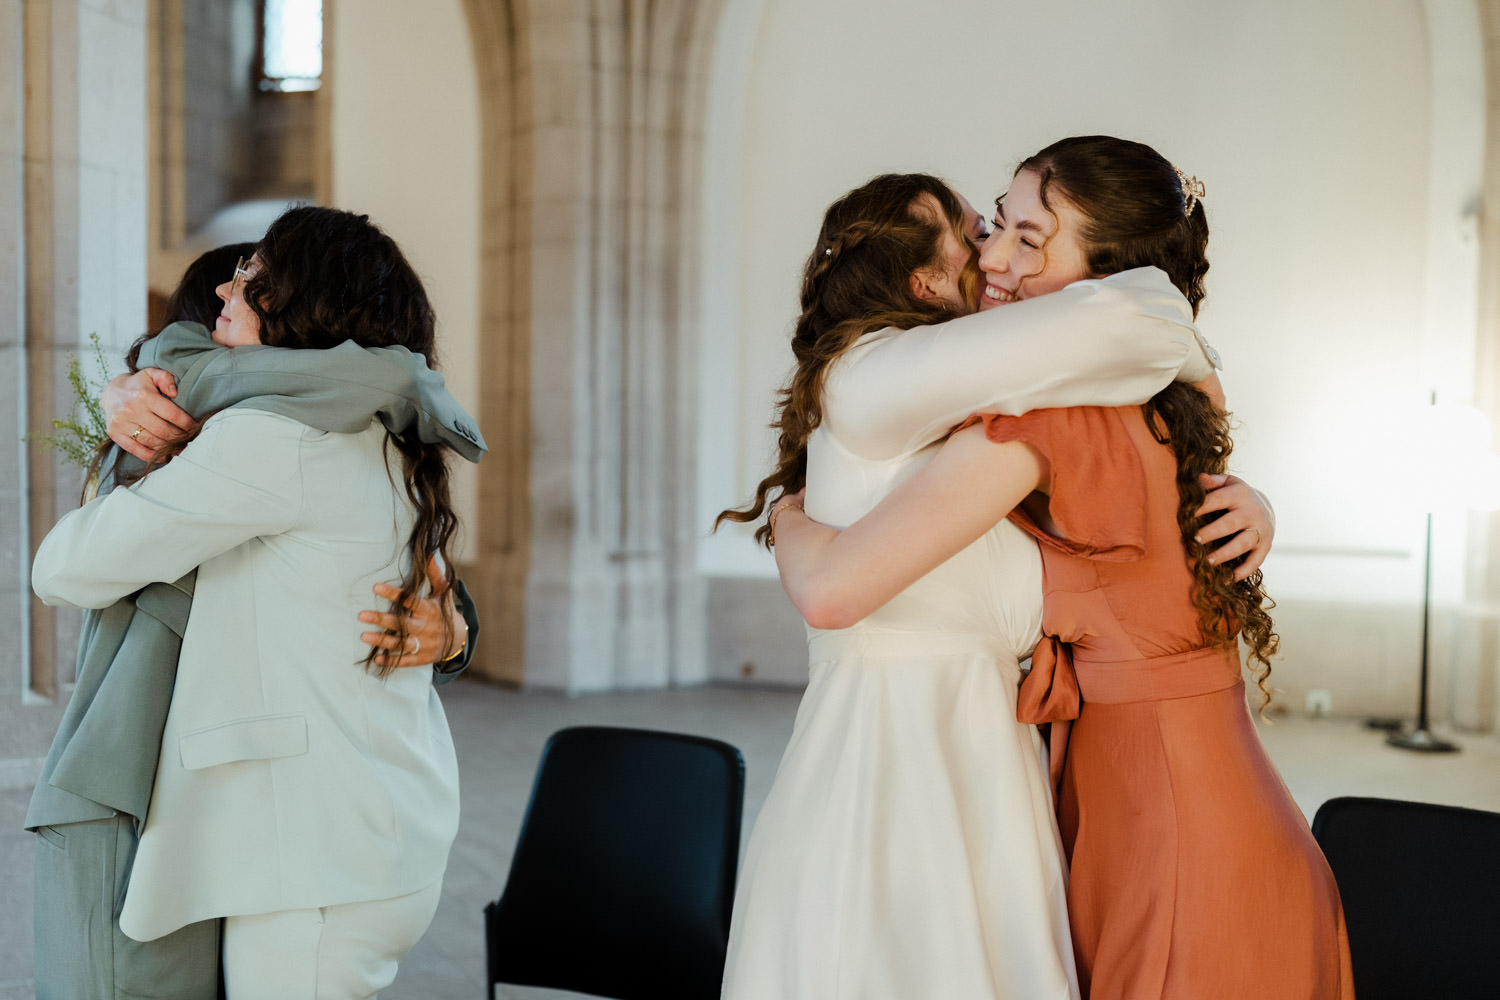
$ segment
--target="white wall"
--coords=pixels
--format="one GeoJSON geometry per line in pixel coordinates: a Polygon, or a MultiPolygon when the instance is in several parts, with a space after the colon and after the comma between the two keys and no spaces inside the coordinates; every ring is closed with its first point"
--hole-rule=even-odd
{"type": "MultiPolygon", "coordinates": [[[[923,6],[865,0],[742,0],[730,10],[745,23],[722,40],[715,94],[720,122],[742,102],[740,125],[710,131],[708,199],[731,225],[710,222],[710,240],[732,243],[733,268],[712,270],[704,296],[717,321],[706,323],[705,357],[739,362],[704,365],[705,425],[731,430],[702,449],[701,519],[746,497],[769,468],[771,400],[791,361],[786,339],[796,312],[797,277],[828,202],[883,170],[926,170],[946,177],[980,206],[1004,191],[1016,161],[1062,135],[1102,132],[1146,141],[1206,183],[1213,265],[1201,324],[1226,359],[1225,381],[1240,425],[1234,467],[1272,495],[1279,513],[1278,549],[1267,566],[1270,587],[1278,597],[1357,602],[1420,601],[1422,521],[1386,502],[1398,464],[1384,432],[1452,369],[1453,345],[1473,336],[1432,306],[1473,292],[1472,280],[1433,260],[1473,261],[1453,241],[1464,196],[1477,193],[1481,87],[1480,57],[1472,0],[1265,0],[1244,4],[1207,4],[1194,0],[1008,2],[937,0],[923,6]],[[1471,103],[1452,111],[1456,93],[1471,103]]],[[[773,567],[740,533],[722,533],[703,546],[703,570],[725,576],[767,575],[773,567]]],[[[1437,560],[1443,594],[1458,599],[1463,539],[1450,536],[1448,557],[1437,560]]]]}
{"type": "MultiPolygon", "coordinates": [[[[367,213],[399,243],[426,285],[438,317],[440,360],[451,390],[471,412],[478,412],[477,364],[479,337],[479,100],[477,74],[462,0],[410,0],[380,5],[378,13],[350,0],[331,6],[329,50],[330,143],[332,152],[332,202],[335,207],[367,213]]],[[[471,465],[456,462],[455,501],[465,522],[473,521],[477,505],[477,482],[471,465]]],[[[469,539],[463,538],[459,550],[461,560],[470,558],[469,539]]]]}

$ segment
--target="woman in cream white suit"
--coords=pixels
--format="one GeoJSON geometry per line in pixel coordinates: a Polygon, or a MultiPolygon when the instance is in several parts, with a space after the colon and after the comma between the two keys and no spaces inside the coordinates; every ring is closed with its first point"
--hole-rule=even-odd
{"type": "MultiPolygon", "coordinates": [[[[432,918],[458,817],[457,769],[447,725],[428,673],[381,666],[361,638],[357,614],[377,581],[398,585],[401,601],[422,591],[430,553],[446,557],[454,527],[443,448],[372,422],[356,433],[327,433],[280,414],[243,407],[214,414],[170,463],[62,518],[38,550],[32,584],[46,602],[101,607],[151,582],[175,580],[196,566],[198,574],[155,786],[119,925],[128,936],[148,941],[195,921],[224,916],[224,973],[230,998],[366,997],[384,987],[432,918]]],[[[323,348],[351,340],[363,347],[401,346],[432,359],[434,322],[424,290],[395,244],[364,217],[322,208],[299,208],[286,213],[269,229],[249,267],[223,286],[224,307],[213,335],[220,344],[323,348]]]]}
{"type": "MultiPolygon", "coordinates": [[[[1004,522],[861,621],[809,629],[810,679],[789,744],[749,842],[736,896],[723,994],[727,1000],[908,1000],[925,996],[975,1000],[1066,1000],[1079,996],[1065,908],[1067,879],[1054,821],[1045,760],[1036,731],[1015,721],[1020,662],[1040,638],[1042,578],[1037,546],[1004,522]]],[[[807,510],[826,523],[850,524],[930,461],[947,433],[975,412],[1017,412],[1086,401],[1141,402],[1176,378],[1194,382],[1212,376],[1186,301],[1161,272],[1149,268],[1076,284],[1053,296],[975,315],[975,245],[984,238],[983,222],[943,182],[924,175],[886,175],[851,192],[829,208],[803,276],[802,309],[791,344],[799,362],[779,409],[780,460],[747,510],[724,513],[733,520],[757,520],[772,496],[806,490],[807,510]]],[[[770,542],[783,505],[759,535],[770,542]]]]}

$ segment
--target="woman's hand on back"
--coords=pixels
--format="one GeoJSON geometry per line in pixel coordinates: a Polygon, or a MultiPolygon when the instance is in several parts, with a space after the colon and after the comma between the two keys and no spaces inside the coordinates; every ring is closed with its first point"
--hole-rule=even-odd
{"type": "Polygon", "coordinates": [[[1243,556],[1242,560],[1235,568],[1234,579],[1244,580],[1261,567],[1270,550],[1275,532],[1275,514],[1269,500],[1260,492],[1238,477],[1222,474],[1200,476],[1201,483],[1209,492],[1198,512],[1200,518],[1215,512],[1223,512],[1217,518],[1203,525],[1196,538],[1206,544],[1220,543],[1209,557],[1215,565],[1243,556]]]}
{"type": "MultiPolygon", "coordinates": [[[[380,667],[430,667],[451,658],[466,647],[468,626],[459,612],[453,595],[435,559],[429,561],[427,572],[432,596],[411,598],[402,614],[369,610],[360,613],[359,620],[383,630],[361,633],[362,641],[379,649],[373,664],[380,667]],[[406,632],[404,644],[397,637],[403,618],[406,632]]],[[[400,595],[399,587],[377,582],[373,589],[376,595],[393,605],[400,595]]]]}
{"type": "Polygon", "coordinates": [[[196,428],[198,422],[171,400],[177,394],[175,377],[162,369],[147,368],[140,371],[117,376],[109,382],[101,395],[101,405],[106,415],[106,430],[111,440],[128,453],[144,461],[149,461],[164,443],[196,428]]]}

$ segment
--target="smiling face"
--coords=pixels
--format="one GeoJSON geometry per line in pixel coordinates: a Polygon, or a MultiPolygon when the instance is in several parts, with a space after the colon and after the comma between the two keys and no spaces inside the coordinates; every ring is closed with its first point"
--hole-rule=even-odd
{"type": "Polygon", "coordinates": [[[979,308],[987,309],[1056,291],[1077,280],[1091,276],[1081,235],[1086,217],[1055,190],[1049,194],[1050,207],[1042,202],[1040,176],[1035,171],[1023,170],[1016,174],[1008,191],[998,201],[992,232],[985,242],[979,258],[979,268],[985,278],[979,308]]]}
{"type": "Polygon", "coordinates": [[[214,291],[224,303],[211,334],[213,341],[227,347],[235,347],[261,343],[259,318],[244,299],[245,284],[260,270],[259,258],[253,257],[241,267],[237,268],[231,280],[221,283],[214,291]]]}
{"type": "Polygon", "coordinates": [[[918,198],[916,204],[918,213],[942,224],[942,238],[937,267],[920,270],[912,275],[913,290],[919,297],[943,303],[958,313],[970,313],[977,309],[978,276],[975,264],[976,252],[988,235],[988,227],[983,218],[966,198],[954,192],[963,212],[961,232],[955,232],[936,198],[925,194],[918,198]]]}

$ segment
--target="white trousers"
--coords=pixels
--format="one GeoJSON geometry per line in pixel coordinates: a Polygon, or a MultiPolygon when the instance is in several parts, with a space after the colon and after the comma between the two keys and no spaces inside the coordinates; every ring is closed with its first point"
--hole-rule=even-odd
{"type": "Polygon", "coordinates": [[[421,937],[433,919],[441,892],[441,880],[428,888],[397,898],[256,915],[225,917],[223,935],[223,969],[228,1000],[362,1000],[373,997],[394,980],[399,963],[421,937]]]}

